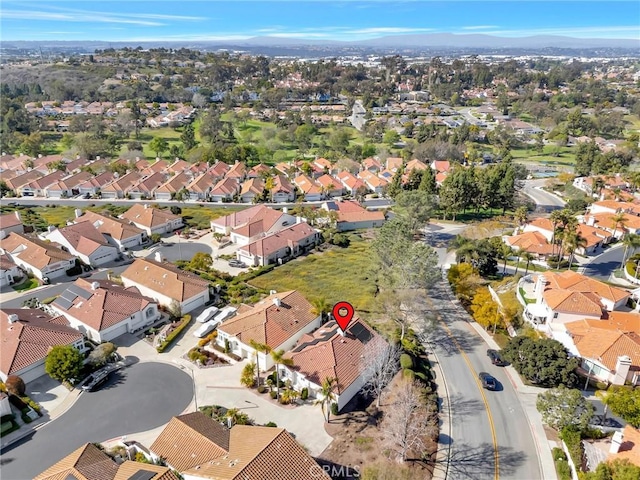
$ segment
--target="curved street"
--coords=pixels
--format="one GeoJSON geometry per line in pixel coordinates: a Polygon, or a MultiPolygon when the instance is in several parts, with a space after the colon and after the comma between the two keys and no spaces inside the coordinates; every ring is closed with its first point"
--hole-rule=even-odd
{"type": "Polygon", "coordinates": [[[149,430],[165,424],[174,416],[182,413],[192,400],[194,390],[191,376],[175,367],[164,363],[151,362],[134,364],[111,375],[110,379],[100,390],[93,392],[84,392],[71,408],[60,417],[2,451],[2,480],[24,480],[32,478],[87,442],[100,442],[124,435],[149,430]]]}
{"type": "Polygon", "coordinates": [[[542,189],[542,186],[546,183],[547,179],[535,179],[531,180],[525,180],[522,192],[529,197],[535,202],[538,211],[547,212],[547,213],[557,209],[561,209],[565,206],[566,202],[556,195],[548,192],[542,189]]]}

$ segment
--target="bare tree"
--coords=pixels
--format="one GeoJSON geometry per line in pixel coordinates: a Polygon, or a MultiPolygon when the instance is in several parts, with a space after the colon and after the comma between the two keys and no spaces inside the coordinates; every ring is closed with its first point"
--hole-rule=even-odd
{"type": "Polygon", "coordinates": [[[363,391],[370,393],[376,397],[376,407],[380,408],[380,403],[383,392],[387,385],[393,378],[399,367],[400,349],[398,345],[391,345],[383,341],[372,341],[365,347],[362,358],[362,371],[364,375],[365,383],[363,391]]]}
{"type": "Polygon", "coordinates": [[[426,293],[423,289],[398,289],[396,290],[387,291],[383,301],[384,314],[396,323],[400,328],[400,341],[404,339],[407,329],[412,328],[421,332],[428,332],[433,326],[434,322],[434,318],[430,313],[429,307],[425,301],[426,293]]]}
{"type": "Polygon", "coordinates": [[[415,381],[411,382],[405,381],[400,386],[393,406],[387,410],[381,426],[384,442],[399,463],[405,462],[410,452],[421,456],[425,448],[425,439],[435,433],[436,425],[436,417],[433,411],[433,406],[427,407],[423,399],[422,389],[419,383],[415,381]]]}

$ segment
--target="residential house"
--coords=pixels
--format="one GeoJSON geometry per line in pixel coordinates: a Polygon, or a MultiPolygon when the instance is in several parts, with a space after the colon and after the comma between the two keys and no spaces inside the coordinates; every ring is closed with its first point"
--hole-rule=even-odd
{"type": "Polygon", "coordinates": [[[229,351],[243,358],[256,359],[260,370],[268,370],[274,365],[272,357],[268,354],[256,351],[251,345],[252,342],[267,345],[273,350],[290,350],[301,336],[314,330],[321,325],[321,315],[314,313],[313,307],[299,291],[289,291],[280,293],[274,293],[263,299],[251,307],[222,323],[218,328],[218,335],[216,341],[220,346],[228,345],[229,351]]]}
{"type": "Polygon", "coordinates": [[[296,195],[295,188],[285,175],[279,174],[274,177],[273,180],[274,187],[270,190],[271,200],[273,202],[279,203],[284,202],[292,202],[296,200],[296,195]]]}
{"type": "Polygon", "coordinates": [[[382,165],[379,160],[378,160],[374,158],[370,157],[365,159],[361,162],[362,168],[364,170],[366,170],[371,172],[375,174],[382,170],[382,165]]]}
{"type": "Polygon", "coordinates": [[[447,160],[434,160],[430,165],[431,169],[435,171],[437,173],[447,173],[451,170],[451,165],[449,161],[447,160]]]}
{"type": "Polygon", "coordinates": [[[625,213],[621,213],[622,219],[620,220],[616,219],[617,214],[611,213],[598,213],[585,215],[584,220],[587,225],[592,226],[610,233],[612,238],[613,237],[620,239],[627,233],[640,234],[640,217],[633,214],[625,213]]]}
{"type": "Polygon", "coordinates": [[[129,189],[143,178],[139,172],[135,171],[131,171],[120,177],[118,177],[113,181],[103,186],[100,191],[102,199],[120,199],[125,197],[129,189]]]}
{"type": "Polygon", "coordinates": [[[1,308],[0,313],[0,326],[2,333],[0,356],[0,377],[4,382],[9,375],[19,375],[27,384],[45,374],[44,363],[50,348],[57,345],[70,345],[83,352],[84,347],[84,339],[82,334],[70,326],[64,317],[59,316],[53,317],[42,310],[29,308],[13,309],[1,308]]]}
{"type": "Polygon", "coordinates": [[[125,192],[128,197],[134,199],[150,199],[154,198],[155,192],[165,181],[166,178],[164,173],[158,173],[153,173],[146,177],[142,177],[139,181],[127,188],[125,192]]]}
{"type": "Polygon", "coordinates": [[[84,183],[92,178],[93,176],[90,172],[82,171],[78,173],[65,178],[48,186],[44,190],[45,196],[49,198],[69,198],[80,194],[80,186],[84,183]]]}
{"type": "Polygon", "coordinates": [[[195,177],[185,188],[189,193],[189,200],[194,201],[204,201],[208,200],[210,192],[214,184],[214,177],[209,172],[205,172],[195,177]]]}
{"type": "Polygon", "coordinates": [[[211,221],[211,225],[212,231],[230,237],[231,241],[239,245],[245,245],[262,237],[276,232],[296,223],[296,217],[289,215],[285,210],[281,211],[262,205],[258,205],[211,221]]]}
{"type": "Polygon", "coordinates": [[[324,174],[317,179],[318,184],[320,185],[325,196],[330,198],[343,195],[344,191],[343,185],[340,182],[330,175],[324,174]]]}
{"type": "Polygon", "coordinates": [[[627,461],[633,465],[640,466],[640,430],[628,424],[620,431],[615,432],[609,443],[609,453],[606,459],[608,462],[612,462],[616,460],[627,461]]]}
{"type": "Polygon", "coordinates": [[[120,253],[118,248],[110,244],[107,240],[93,223],[85,221],[60,228],[50,226],[48,232],[42,235],[43,239],[60,244],[70,253],[80,259],[84,264],[96,267],[116,260],[120,253]]]}
{"type": "Polygon", "coordinates": [[[160,201],[164,201],[173,199],[177,193],[186,188],[190,183],[192,179],[192,175],[182,172],[175,175],[170,179],[155,190],[155,198],[160,201]]]}
{"type": "Polygon", "coordinates": [[[0,252],[4,254],[8,254],[12,261],[28,273],[31,273],[41,280],[49,279],[50,280],[65,275],[67,270],[75,266],[76,262],[76,257],[63,250],[59,244],[43,241],[37,238],[17,233],[11,233],[0,241],[0,252]]]}
{"type": "Polygon", "coordinates": [[[285,358],[293,360],[292,366],[282,366],[282,378],[290,380],[293,388],[299,391],[307,387],[311,398],[322,398],[322,384],[329,378],[336,379],[334,394],[339,410],[343,409],[347,404],[362,388],[366,382],[363,360],[369,348],[384,348],[386,341],[362,320],[354,318],[344,333],[344,335],[335,321],[330,321],[311,334],[303,335],[293,349],[285,354],[285,358]]]}
{"type": "Polygon", "coordinates": [[[23,277],[23,273],[20,269],[7,254],[2,254],[0,257],[0,287],[5,287],[17,282],[23,277]]]}
{"type": "Polygon", "coordinates": [[[431,167],[428,167],[430,166],[426,164],[420,160],[416,159],[413,159],[407,163],[405,169],[405,173],[409,173],[413,170],[425,170],[431,167]]]}
{"type": "Polygon", "coordinates": [[[160,318],[157,302],[150,298],[143,296],[136,287],[125,287],[107,280],[98,280],[90,281],[79,278],[62,293],[51,305],[54,311],[66,317],[72,327],[80,331],[86,336],[97,342],[109,341],[126,333],[137,331],[154,322],[160,318]]]}
{"type": "Polygon", "coordinates": [[[404,166],[404,160],[400,157],[388,157],[385,163],[385,169],[391,172],[394,173],[404,166]]]}
{"type": "Polygon", "coordinates": [[[389,183],[384,177],[380,177],[368,170],[364,170],[358,174],[358,177],[364,182],[368,189],[379,195],[384,193],[389,183]]]}
{"type": "Polygon", "coordinates": [[[53,184],[57,183],[65,177],[67,173],[56,169],[54,172],[48,174],[18,188],[16,194],[19,196],[25,196],[43,197],[45,194],[45,189],[53,184]]]}
{"type": "Polygon", "coordinates": [[[336,227],[338,231],[347,231],[359,229],[363,229],[381,227],[386,220],[384,212],[380,211],[370,211],[362,207],[357,201],[350,200],[336,202],[332,201],[324,203],[321,208],[330,212],[336,212],[336,227]]]}
{"type": "Polygon", "coordinates": [[[249,179],[262,178],[266,175],[270,174],[272,168],[264,164],[260,163],[249,170],[247,174],[247,178],[249,179]]]}
{"type": "Polygon", "coordinates": [[[2,179],[6,184],[9,189],[17,193],[20,187],[27,185],[32,182],[44,176],[40,171],[36,170],[31,170],[16,176],[11,176],[6,174],[6,172],[2,172],[2,179]]]}
{"type": "Polygon", "coordinates": [[[316,245],[319,240],[319,232],[304,222],[300,222],[295,225],[265,236],[239,248],[236,252],[237,259],[251,266],[263,266],[280,263],[296,257],[308,251],[316,245]]]}
{"type": "Polygon", "coordinates": [[[211,176],[216,180],[219,180],[225,177],[230,168],[229,164],[222,162],[218,161],[213,165],[212,165],[208,171],[211,176]]]}
{"type": "Polygon", "coordinates": [[[305,174],[301,174],[295,178],[293,182],[302,192],[304,196],[305,201],[317,201],[322,200],[323,196],[323,191],[321,186],[312,179],[305,174]]]}
{"type": "Polygon", "coordinates": [[[15,211],[6,214],[0,215],[0,239],[4,238],[11,233],[24,233],[24,227],[19,211],[15,210],[15,211]]]}
{"type": "Polygon", "coordinates": [[[102,234],[109,243],[117,247],[120,252],[142,245],[148,241],[148,236],[145,230],[139,228],[133,224],[121,219],[99,214],[88,210],[83,213],[81,209],[76,209],[74,223],[89,222],[102,234]]]}
{"type": "Polygon", "coordinates": [[[365,183],[360,179],[355,176],[349,172],[344,171],[337,174],[337,179],[342,183],[345,188],[351,195],[355,195],[360,192],[364,191],[365,193],[368,189],[365,183]]]}
{"type": "Polygon", "coordinates": [[[184,172],[189,170],[192,166],[189,162],[176,158],[174,162],[168,166],[166,170],[171,174],[175,174],[184,172]]]}
{"type": "Polygon", "coordinates": [[[537,218],[530,221],[526,224],[522,230],[523,233],[532,232],[537,232],[543,235],[549,243],[553,240],[554,232],[554,226],[552,222],[547,218],[537,218]]]}
{"type": "Polygon", "coordinates": [[[101,194],[102,189],[111,182],[113,182],[115,179],[114,173],[109,171],[105,171],[93,177],[79,186],[79,191],[81,195],[96,195],[101,194]]]}
{"type": "Polygon", "coordinates": [[[154,162],[150,164],[146,159],[137,161],[134,167],[144,175],[150,175],[154,173],[160,173],[164,172],[169,168],[169,164],[167,161],[157,158],[154,162]]]}
{"type": "Polygon", "coordinates": [[[328,160],[324,158],[318,158],[313,161],[314,165],[322,170],[324,174],[327,174],[332,175],[336,173],[337,173],[337,171],[334,164],[328,160]]]}
{"type": "Polygon", "coordinates": [[[551,334],[555,327],[576,320],[587,318],[599,320],[604,317],[606,313],[619,309],[627,303],[630,293],[626,291],[572,271],[558,272],[546,272],[536,276],[533,292],[535,296],[535,303],[527,304],[524,313],[524,317],[533,324],[544,328],[551,334]]]}
{"type": "Polygon", "coordinates": [[[92,443],[86,443],[37,476],[34,480],[131,480],[177,480],[178,478],[169,467],[158,465],[127,460],[119,464],[96,445],[92,443]]]}
{"type": "Polygon", "coordinates": [[[209,194],[211,201],[216,202],[230,202],[234,200],[235,195],[239,193],[240,189],[240,185],[237,179],[233,178],[225,178],[219,181],[212,189],[209,194]]]}
{"type": "Polygon", "coordinates": [[[558,253],[559,248],[551,244],[543,234],[538,231],[530,231],[516,235],[503,237],[504,242],[518,252],[527,252],[533,254],[537,259],[546,261],[548,257],[559,254],[558,253]]]}
{"type": "Polygon", "coordinates": [[[153,459],[162,458],[169,466],[179,472],[184,480],[190,480],[295,479],[317,478],[326,480],[330,478],[284,428],[247,425],[235,425],[230,429],[201,412],[195,412],[173,417],[150,447],[153,459]]]}
{"type": "Polygon", "coordinates": [[[264,187],[265,183],[261,178],[256,177],[250,178],[243,182],[240,192],[240,201],[244,203],[256,203],[261,197],[264,191],[264,187]]]}
{"type": "Polygon", "coordinates": [[[232,165],[228,171],[225,176],[226,179],[233,179],[238,183],[242,183],[245,179],[247,174],[247,170],[246,165],[242,162],[237,162],[232,165]]]}
{"type": "Polygon", "coordinates": [[[207,303],[210,298],[208,282],[197,275],[181,270],[171,264],[147,259],[138,259],[120,275],[125,287],[136,287],[142,295],[155,299],[162,306],[168,308],[172,307],[176,304],[180,305],[181,312],[185,314],[207,303]]]}
{"type": "Polygon", "coordinates": [[[181,216],[172,214],[169,209],[160,209],[152,207],[146,204],[136,204],[119,217],[132,223],[137,227],[147,232],[148,237],[154,234],[163,234],[172,232],[184,226],[183,220],[181,216]]]}
{"type": "Polygon", "coordinates": [[[618,201],[616,200],[600,200],[602,201],[593,202],[589,207],[589,213],[594,214],[603,213],[607,213],[614,214],[622,212],[627,213],[636,213],[634,212],[639,206],[629,202],[618,201]]]}

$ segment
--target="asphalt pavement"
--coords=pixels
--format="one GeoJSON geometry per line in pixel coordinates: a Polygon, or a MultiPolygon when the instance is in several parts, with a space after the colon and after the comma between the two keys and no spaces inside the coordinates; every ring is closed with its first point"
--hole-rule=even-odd
{"type": "Polygon", "coordinates": [[[187,373],[171,365],[155,362],[137,363],[112,374],[108,382],[99,391],[83,393],[73,406],[55,421],[48,424],[2,451],[1,480],[29,480],[87,442],[101,442],[132,433],[148,430],[166,424],[173,416],[181,414],[190,403],[194,394],[192,377],[187,373]]]}
{"type": "Polygon", "coordinates": [[[566,202],[558,196],[548,192],[542,189],[542,186],[546,183],[547,179],[535,179],[533,180],[527,180],[524,182],[523,193],[531,198],[535,202],[538,209],[547,212],[558,209],[564,208],[566,202]]]}
{"type": "Polygon", "coordinates": [[[592,261],[585,265],[584,275],[601,280],[608,280],[613,271],[620,268],[624,252],[624,248],[621,244],[611,247],[610,247],[601,254],[593,258],[592,261]]]}

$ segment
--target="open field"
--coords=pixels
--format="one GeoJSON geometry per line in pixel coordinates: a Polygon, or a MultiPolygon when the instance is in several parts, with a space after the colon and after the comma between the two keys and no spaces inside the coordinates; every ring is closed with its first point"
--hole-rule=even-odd
{"type": "Polygon", "coordinates": [[[274,289],[278,291],[298,290],[309,300],[323,298],[331,305],[341,301],[348,301],[359,311],[365,313],[375,311],[375,298],[376,288],[371,267],[372,263],[369,243],[360,239],[355,235],[350,235],[351,245],[347,248],[332,248],[324,252],[310,254],[292,261],[250,281],[251,285],[269,290],[274,289]]]}
{"type": "Polygon", "coordinates": [[[543,154],[539,154],[532,149],[519,148],[511,151],[513,157],[515,161],[519,161],[523,163],[535,163],[550,166],[572,167],[575,163],[575,147],[562,147],[558,156],[552,156],[551,153],[554,147],[550,145],[545,145],[543,154]]]}

